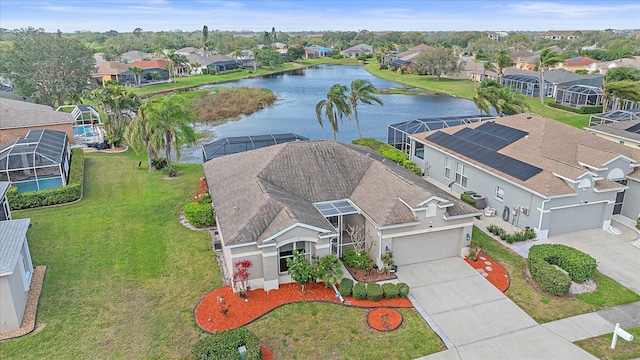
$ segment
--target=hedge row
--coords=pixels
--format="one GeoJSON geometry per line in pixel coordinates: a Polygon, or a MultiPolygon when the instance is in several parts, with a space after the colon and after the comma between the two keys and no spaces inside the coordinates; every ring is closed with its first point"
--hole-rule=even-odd
{"type": "Polygon", "coordinates": [[[603,111],[603,107],[602,105],[594,106],[593,105],[587,106],[583,106],[579,108],[575,108],[568,106],[560,104],[554,103],[547,104],[551,107],[560,109],[580,114],[593,114],[602,113],[603,111]]]}
{"type": "Polygon", "coordinates": [[[258,337],[244,327],[241,328],[225,331],[217,332],[206,336],[197,341],[192,348],[190,357],[194,360],[233,359],[241,359],[237,348],[243,345],[247,348],[247,360],[262,359],[260,341],[258,337]]]}
{"type": "Polygon", "coordinates": [[[367,299],[373,301],[378,301],[383,298],[391,299],[399,297],[405,298],[408,296],[410,288],[407,284],[403,283],[394,284],[392,283],[386,283],[382,285],[375,283],[368,283],[358,282],[354,284],[354,281],[348,278],[343,278],[338,288],[339,293],[343,296],[348,296],[353,295],[354,299],[361,300],[367,299]]]}
{"type": "Polygon", "coordinates": [[[184,206],[183,210],[185,217],[190,224],[198,228],[201,228],[213,226],[215,218],[215,216],[212,205],[211,203],[189,203],[184,206]]]}
{"type": "Polygon", "coordinates": [[[414,162],[410,160],[407,154],[377,139],[371,138],[360,138],[352,141],[353,144],[367,146],[381,155],[390,160],[409,170],[418,176],[422,176],[422,169],[414,162]]]}
{"type": "Polygon", "coordinates": [[[82,195],[82,189],[84,165],[84,151],[80,148],[75,148],[71,150],[71,156],[69,179],[67,186],[63,187],[27,192],[18,192],[17,187],[12,186],[7,193],[7,197],[11,210],[16,210],[32,208],[66,203],[78,200],[82,195]]]}
{"type": "Polygon", "coordinates": [[[581,283],[594,277],[596,272],[596,260],[589,255],[576,249],[560,244],[543,244],[530,247],[528,258],[528,268],[533,278],[543,290],[559,296],[564,295],[568,292],[571,281],[581,283]],[[557,269],[553,264],[567,272],[557,269]]]}
{"type": "Polygon", "coordinates": [[[503,229],[496,225],[492,224],[487,226],[487,230],[491,233],[497,236],[504,241],[510,244],[516,242],[520,242],[530,240],[536,238],[536,232],[532,229],[528,229],[514,232],[513,234],[509,234],[503,229]]]}

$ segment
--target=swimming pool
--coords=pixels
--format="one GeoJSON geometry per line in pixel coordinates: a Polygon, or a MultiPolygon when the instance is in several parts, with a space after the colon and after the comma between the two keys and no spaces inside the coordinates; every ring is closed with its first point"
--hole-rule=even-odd
{"type": "Polygon", "coordinates": [[[73,131],[74,137],[81,136],[93,136],[94,134],[93,130],[92,125],[79,125],[73,127],[73,131]]]}
{"type": "Polygon", "coordinates": [[[37,185],[39,184],[41,190],[55,188],[62,186],[62,180],[61,176],[57,175],[42,175],[44,176],[39,176],[37,181],[35,177],[29,178],[19,182],[15,182],[11,183],[18,188],[18,192],[26,192],[39,190],[37,185]]]}

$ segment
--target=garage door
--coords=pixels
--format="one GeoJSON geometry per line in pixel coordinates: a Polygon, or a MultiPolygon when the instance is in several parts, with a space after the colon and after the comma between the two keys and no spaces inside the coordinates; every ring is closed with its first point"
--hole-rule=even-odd
{"type": "Polygon", "coordinates": [[[460,251],[459,248],[460,230],[453,230],[451,231],[444,231],[415,235],[398,237],[394,237],[392,241],[393,254],[394,260],[397,265],[405,265],[427,261],[459,256],[460,251]]]}
{"type": "Polygon", "coordinates": [[[548,236],[597,228],[601,228],[603,220],[603,211],[606,204],[594,204],[592,205],[586,205],[569,208],[557,209],[551,211],[551,217],[548,236]]]}

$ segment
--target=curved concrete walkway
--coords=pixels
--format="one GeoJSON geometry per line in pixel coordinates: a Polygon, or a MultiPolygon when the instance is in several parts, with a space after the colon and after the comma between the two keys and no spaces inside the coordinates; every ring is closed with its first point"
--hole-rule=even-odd
{"type": "Polygon", "coordinates": [[[538,324],[462,259],[458,258],[449,258],[435,261],[401,267],[396,275],[399,281],[407,283],[411,288],[412,300],[417,308],[433,328],[441,337],[449,349],[445,351],[425,357],[425,359],[568,359],[596,359],[590,354],[548,329],[538,324]]]}

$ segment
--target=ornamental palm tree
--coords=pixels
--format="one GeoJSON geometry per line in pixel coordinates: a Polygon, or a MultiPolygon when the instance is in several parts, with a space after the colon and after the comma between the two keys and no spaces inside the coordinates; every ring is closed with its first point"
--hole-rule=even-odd
{"type": "Polygon", "coordinates": [[[142,68],[135,66],[132,67],[128,69],[134,73],[135,78],[136,86],[140,86],[141,81],[140,77],[141,75],[145,70],[142,68]]]}
{"type": "Polygon", "coordinates": [[[105,87],[94,90],[89,97],[95,104],[102,113],[106,115],[103,122],[104,128],[110,140],[111,145],[114,146],[121,140],[127,124],[134,116],[140,105],[140,101],[136,94],[128,92],[125,87],[116,82],[108,81],[105,87]]]}
{"type": "Polygon", "coordinates": [[[380,99],[374,95],[376,88],[369,80],[357,79],[351,82],[350,92],[348,96],[349,101],[354,114],[359,137],[362,138],[362,134],[359,122],[358,103],[359,102],[370,105],[376,103],[380,105],[384,105],[381,99],[380,99]]]}
{"type": "Polygon", "coordinates": [[[540,53],[537,62],[539,73],[539,86],[540,98],[541,104],[544,104],[544,98],[545,94],[544,87],[544,72],[552,66],[562,60],[558,54],[548,48],[544,48],[540,53]]]}
{"type": "Polygon", "coordinates": [[[171,162],[171,150],[173,146],[176,151],[176,157],[179,159],[180,154],[179,149],[179,145],[183,143],[195,143],[195,133],[191,125],[192,114],[191,109],[192,104],[185,98],[175,95],[152,100],[145,106],[145,115],[148,129],[154,129],[149,131],[149,144],[164,144],[165,156],[169,165],[171,162]]]}
{"type": "Polygon", "coordinates": [[[326,95],[326,99],[322,100],[316,104],[316,113],[319,124],[323,127],[322,115],[324,108],[324,114],[332,128],[334,140],[337,140],[337,134],[339,130],[338,125],[338,120],[342,121],[345,115],[350,119],[351,111],[351,107],[346,93],[348,89],[346,86],[338,84],[333,84],[326,95]]]}
{"type": "Polygon", "coordinates": [[[625,99],[633,101],[640,102],[640,81],[623,80],[621,81],[617,81],[609,82],[604,85],[604,94],[606,94],[606,97],[613,100],[612,109],[613,110],[619,109],[622,104],[622,100],[625,99]]]}
{"type": "Polygon", "coordinates": [[[498,67],[498,75],[503,77],[504,73],[504,69],[512,66],[513,64],[513,59],[509,55],[505,53],[500,53],[496,58],[496,63],[498,67]]]}
{"type": "Polygon", "coordinates": [[[144,150],[147,154],[149,173],[152,169],[152,159],[157,157],[157,150],[163,148],[162,138],[158,136],[155,136],[154,129],[146,114],[147,107],[148,103],[146,102],[139,107],[137,116],[131,121],[124,134],[124,138],[127,144],[130,146],[137,152],[144,150]]]}

